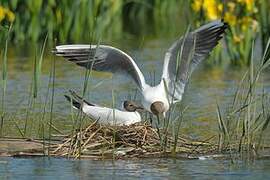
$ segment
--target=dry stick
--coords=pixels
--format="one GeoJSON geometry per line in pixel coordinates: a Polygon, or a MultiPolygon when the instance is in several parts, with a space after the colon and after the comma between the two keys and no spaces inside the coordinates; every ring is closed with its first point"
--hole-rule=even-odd
{"type": "MultiPolygon", "coordinates": [[[[112,155],[113,151],[121,149],[125,154],[134,151],[133,155],[128,154],[128,157],[140,157],[143,149],[143,156],[149,156],[154,154],[158,154],[162,153],[161,149],[156,147],[161,144],[156,130],[146,125],[133,125],[131,126],[127,126],[117,127],[114,129],[110,127],[93,126],[91,129],[89,126],[81,132],[77,133],[74,139],[75,142],[72,147],[73,152],[69,155],[75,158],[79,158],[78,149],[78,139],[75,139],[79,136],[83,136],[83,144],[81,147],[86,155],[93,154],[95,155],[90,157],[102,158],[104,154],[107,156],[112,155]],[[112,134],[116,130],[121,140],[113,142],[112,134]],[[112,145],[119,147],[114,150],[112,145]],[[108,131],[108,135],[103,135],[108,131]],[[91,150],[87,150],[87,148],[91,148],[91,150]],[[89,131],[90,129],[95,131],[89,131]],[[102,146],[102,148],[98,147],[102,146]]],[[[184,139],[179,137],[179,139],[185,143],[180,151],[184,152],[195,153],[195,150],[192,151],[192,147],[196,146],[200,147],[205,146],[207,147],[208,151],[211,144],[208,144],[204,142],[197,142],[189,140],[184,139]]],[[[62,149],[61,154],[62,156],[66,155],[66,151],[65,146],[67,143],[67,141],[56,150],[62,149]]],[[[173,137],[168,137],[168,143],[173,142],[173,137]]],[[[201,152],[200,148],[197,152],[201,152]]],[[[168,136],[172,136],[169,133],[168,136]]],[[[72,136],[69,140],[73,138],[72,136]]]]}
{"type": "MultiPolygon", "coordinates": [[[[64,135],[64,133],[62,132],[56,127],[52,124],[50,123],[52,122],[47,122],[48,125],[52,127],[50,128],[52,128],[57,132],[62,135],[64,135]]],[[[52,136],[52,135],[51,134],[51,136],[52,136]]]]}
{"type": "Polygon", "coordinates": [[[146,128],[145,127],[145,132],[143,137],[143,141],[142,144],[144,144],[146,138],[147,132],[148,132],[146,128]]]}
{"type": "Polygon", "coordinates": [[[89,141],[103,128],[101,127],[100,127],[92,134],[91,135],[83,144],[82,147],[83,149],[89,141]]]}
{"type": "Polygon", "coordinates": [[[71,139],[67,139],[64,143],[60,144],[54,151],[51,152],[54,153],[55,153],[59,150],[64,146],[69,143],[71,139]]]}
{"type": "Polygon", "coordinates": [[[102,145],[104,145],[104,143],[102,142],[97,142],[94,144],[90,144],[90,145],[83,147],[86,149],[92,149],[98,147],[102,145]]]}
{"type": "MultiPolygon", "coordinates": [[[[77,139],[76,137],[80,136],[81,132],[78,132],[78,133],[74,135],[70,138],[67,140],[62,144],[55,150],[52,152],[57,152],[59,150],[65,145],[70,142],[72,142],[72,140],[76,138],[77,139]]],[[[86,128],[84,132],[85,132],[85,133],[89,131],[89,129],[90,129],[96,124],[98,120],[96,120],[96,121],[86,128]]],[[[77,146],[75,146],[74,150],[75,149],[76,149],[77,146]]],[[[77,140],[75,144],[76,145],[77,145],[77,140]]]]}
{"type": "Polygon", "coordinates": [[[86,128],[86,132],[90,129],[95,125],[96,125],[99,120],[99,119],[95,121],[91,124],[91,125],[86,128]]]}
{"type": "Polygon", "coordinates": [[[193,152],[199,148],[199,146],[203,145],[204,143],[214,138],[215,136],[216,135],[212,136],[209,138],[201,142],[201,144],[199,144],[191,151],[193,152]]]}

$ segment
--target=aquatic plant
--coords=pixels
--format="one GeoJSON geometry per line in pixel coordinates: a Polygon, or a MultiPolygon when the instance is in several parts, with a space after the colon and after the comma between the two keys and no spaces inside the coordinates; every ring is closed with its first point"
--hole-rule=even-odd
{"type": "Polygon", "coordinates": [[[262,48],[265,49],[267,45],[267,40],[269,36],[270,38],[270,30],[269,32],[270,26],[270,20],[268,10],[270,9],[270,5],[269,1],[265,0],[262,0],[257,2],[258,3],[257,8],[258,6],[258,12],[256,18],[258,19],[260,27],[259,29],[260,33],[260,38],[262,42],[262,48]]]}
{"type": "Polygon", "coordinates": [[[171,0],[170,2],[157,0],[151,1],[145,1],[141,0],[135,1],[118,0],[98,1],[91,0],[87,1],[82,0],[74,1],[60,1],[52,0],[48,1],[36,0],[30,0],[26,1],[5,1],[1,3],[0,10],[0,17],[7,19],[7,23],[14,21],[14,30],[11,37],[14,42],[21,41],[30,41],[34,42],[41,41],[48,32],[49,34],[49,39],[57,38],[58,42],[77,41],[82,41],[90,38],[90,34],[95,29],[99,36],[103,38],[119,37],[123,37],[123,31],[128,30],[130,22],[130,20],[134,20],[136,26],[141,26],[135,31],[145,31],[145,29],[142,25],[151,23],[152,25],[164,23],[165,17],[174,18],[176,12],[179,12],[179,8],[184,1],[171,0]],[[1,8],[5,10],[1,12],[1,8]]]}
{"type": "MultiPolygon", "coordinates": [[[[47,42],[47,40],[48,36],[46,36],[42,45],[39,58],[37,56],[37,50],[36,48],[35,55],[33,65],[33,72],[32,79],[29,91],[28,103],[28,107],[26,110],[26,115],[25,119],[24,128],[23,133],[24,131],[24,137],[27,137],[27,135],[31,136],[32,135],[32,131],[33,125],[32,127],[33,121],[33,120],[30,116],[32,111],[34,111],[36,102],[38,97],[38,93],[40,84],[41,84],[40,79],[42,72],[42,68],[44,53],[47,42]],[[26,133],[29,132],[29,134],[26,133]]],[[[40,127],[40,125],[41,121],[38,121],[38,127],[40,127]]],[[[43,116],[42,114],[42,120],[43,118],[44,114],[43,116]]],[[[47,100],[44,101],[47,102],[47,100]]],[[[46,107],[46,102],[45,105],[46,107]]],[[[35,118],[37,117],[32,117],[35,118]]]]}
{"type": "MultiPolygon", "coordinates": [[[[250,57],[252,49],[252,43],[258,36],[260,32],[261,26],[259,18],[266,18],[264,14],[259,14],[258,11],[259,2],[252,0],[236,0],[238,1],[230,0],[225,2],[221,0],[194,0],[191,6],[193,11],[197,13],[194,19],[197,19],[197,24],[201,24],[201,22],[211,20],[223,18],[230,26],[230,31],[227,32],[226,38],[227,54],[230,56],[231,64],[243,66],[244,65],[249,65],[250,61],[250,57]]],[[[262,37],[264,42],[267,37],[262,37]]],[[[218,51],[219,54],[223,53],[222,51],[218,51]]],[[[263,0],[265,4],[267,1],[263,0]]]]}
{"type": "Polygon", "coordinates": [[[6,21],[5,20],[11,23],[15,20],[15,16],[14,12],[13,12],[8,8],[4,7],[0,5],[0,24],[2,21],[6,21]]]}
{"type": "MultiPolygon", "coordinates": [[[[269,39],[263,56],[261,60],[259,65],[255,66],[253,57],[254,55],[252,50],[251,62],[248,71],[244,75],[237,88],[232,101],[230,105],[226,108],[225,112],[222,112],[222,109],[219,104],[217,106],[218,124],[220,135],[219,133],[219,137],[220,151],[224,150],[233,149],[238,146],[238,152],[246,152],[256,154],[260,148],[264,146],[263,143],[262,136],[266,130],[269,125],[270,119],[270,115],[269,102],[270,98],[269,93],[266,92],[263,86],[260,81],[260,76],[267,67],[269,67],[270,63],[269,52],[270,54],[270,39],[269,39]]],[[[252,49],[254,51],[254,43],[252,49]]]]}
{"type": "Polygon", "coordinates": [[[4,126],[5,112],[5,97],[6,93],[7,79],[8,72],[7,67],[8,62],[7,55],[8,47],[8,43],[10,39],[9,38],[12,27],[12,24],[9,28],[8,33],[7,31],[6,36],[5,45],[3,51],[1,51],[2,65],[2,74],[1,85],[2,89],[1,104],[1,111],[0,128],[0,138],[2,135],[4,126]]]}

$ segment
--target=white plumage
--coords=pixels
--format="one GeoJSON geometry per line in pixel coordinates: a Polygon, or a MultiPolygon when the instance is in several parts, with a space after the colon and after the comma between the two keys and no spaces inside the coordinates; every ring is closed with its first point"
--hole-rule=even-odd
{"type": "Polygon", "coordinates": [[[85,104],[82,109],[83,112],[93,119],[98,121],[100,124],[115,125],[130,125],[139,122],[141,122],[141,117],[139,113],[137,112],[130,112],[122,110],[114,109],[105,107],[91,106],[85,104]]]}
{"type": "Polygon", "coordinates": [[[134,111],[133,112],[127,111],[126,109],[122,110],[109,108],[108,107],[104,107],[94,104],[92,104],[88,102],[71,90],[71,96],[65,95],[68,101],[72,103],[73,107],[79,110],[80,110],[94,120],[98,120],[98,123],[106,125],[115,125],[119,126],[124,125],[130,125],[139,122],[141,122],[141,117],[139,113],[135,111],[137,109],[141,109],[141,107],[137,107],[129,101],[129,105],[135,106],[134,107],[134,111]]]}
{"type": "Polygon", "coordinates": [[[209,55],[209,54],[223,36],[224,32],[227,27],[227,24],[221,20],[217,20],[209,23],[192,32],[188,33],[172,44],[172,45],[166,52],[164,61],[162,77],[160,83],[157,85],[152,87],[145,82],[145,78],[135,62],[128,54],[114,47],[103,45],[67,45],[57,46],[55,50],[55,55],[62,56],[78,65],[92,70],[116,73],[124,73],[134,80],[138,88],[142,94],[142,104],[146,110],[157,115],[164,114],[168,111],[171,104],[181,101],[185,86],[192,72],[196,66],[198,64],[209,55]]]}

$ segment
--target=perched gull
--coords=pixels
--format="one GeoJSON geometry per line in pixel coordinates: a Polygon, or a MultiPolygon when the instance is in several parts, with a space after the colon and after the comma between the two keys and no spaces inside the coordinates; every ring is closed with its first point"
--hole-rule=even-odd
{"type": "Polygon", "coordinates": [[[163,115],[168,111],[171,104],[181,101],[185,86],[193,70],[201,61],[205,59],[223,36],[224,32],[228,25],[222,20],[217,20],[204,25],[192,32],[187,33],[175,42],[172,45],[166,52],[164,62],[161,80],[159,84],[155,86],[151,86],[146,83],[142,73],[133,59],[126,53],[116,48],[105,45],[67,45],[57,46],[54,52],[57,56],[62,56],[68,60],[73,62],[80,66],[97,71],[102,71],[116,73],[124,73],[133,79],[142,94],[142,105],[147,110],[158,116],[163,115]]]}
{"type": "Polygon", "coordinates": [[[111,109],[113,108],[104,107],[88,102],[78,95],[73,91],[70,91],[70,97],[69,95],[65,95],[66,99],[70,102],[71,102],[73,107],[81,111],[90,117],[94,120],[98,120],[98,123],[102,124],[111,125],[130,125],[139,122],[141,122],[141,117],[138,111],[143,110],[143,108],[130,101],[124,101],[123,106],[125,110],[111,109]]]}

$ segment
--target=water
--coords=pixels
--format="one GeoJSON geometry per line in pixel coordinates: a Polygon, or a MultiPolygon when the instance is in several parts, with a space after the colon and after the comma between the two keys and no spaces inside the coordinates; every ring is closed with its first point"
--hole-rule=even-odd
{"type": "MultiPolygon", "coordinates": [[[[53,158],[0,158],[0,179],[121,179],[198,179],[270,179],[270,160],[258,160],[254,162],[240,162],[233,166],[228,160],[213,160],[209,159],[205,160],[153,159],[107,161],[79,160],[72,160],[53,158]]],[[[185,119],[182,124],[181,133],[195,138],[204,139],[217,135],[216,100],[220,103],[222,107],[226,107],[232,98],[237,85],[245,70],[231,69],[225,61],[225,66],[219,67],[208,68],[205,63],[200,65],[193,74],[187,87],[186,91],[182,104],[189,107],[185,114],[185,119]]],[[[8,136],[19,136],[18,130],[15,126],[14,120],[22,130],[26,118],[29,92],[33,70],[33,46],[28,47],[18,48],[9,50],[8,77],[8,81],[6,103],[7,117],[5,123],[4,134],[8,136]]],[[[67,93],[69,89],[73,89],[79,93],[82,92],[84,69],[64,60],[63,58],[56,58],[56,76],[55,97],[53,125],[60,130],[67,133],[72,129],[72,121],[70,117],[70,104],[64,99],[63,95],[67,93]]],[[[174,38],[166,38],[145,39],[143,43],[139,42],[135,37],[113,42],[113,45],[124,50],[133,57],[144,74],[148,82],[159,81],[163,63],[164,54],[166,50],[173,42],[174,38]]],[[[116,102],[116,106],[121,107],[121,102],[134,96],[136,90],[135,85],[122,76],[112,76],[108,74],[100,73],[94,73],[90,80],[90,89],[87,94],[87,99],[94,103],[106,106],[112,106],[112,90],[114,90],[116,102]]],[[[33,124],[38,123],[40,115],[36,116],[42,109],[45,99],[49,77],[52,59],[49,48],[45,53],[46,55],[42,69],[42,75],[36,103],[36,111],[31,114],[33,124]]],[[[267,92],[270,92],[269,85],[270,79],[266,74],[264,86],[267,92]]],[[[33,127],[31,131],[28,135],[33,137],[37,136],[37,130],[33,127]]]]}
{"type": "Polygon", "coordinates": [[[210,159],[204,160],[155,159],[133,160],[122,160],[112,161],[106,160],[102,161],[86,160],[70,160],[58,158],[0,158],[0,179],[25,179],[29,180],[34,179],[42,179],[47,180],[56,179],[67,179],[65,180],[74,179],[201,179],[243,179],[247,180],[252,179],[270,179],[270,160],[258,160],[253,162],[245,163],[240,161],[236,164],[231,164],[230,161],[224,160],[214,160],[210,159]]]}

